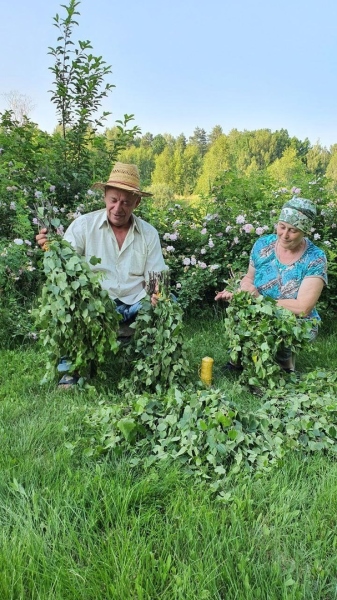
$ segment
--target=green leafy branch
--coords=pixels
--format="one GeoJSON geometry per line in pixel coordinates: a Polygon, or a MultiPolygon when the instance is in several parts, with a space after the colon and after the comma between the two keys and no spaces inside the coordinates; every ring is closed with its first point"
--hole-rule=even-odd
{"type": "Polygon", "coordinates": [[[295,353],[304,347],[310,341],[310,331],[312,327],[312,321],[298,318],[290,311],[278,306],[274,299],[261,296],[255,298],[248,292],[241,291],[234,294],[230,304],[226,311],[226,317],[224,321],[224,331],[230,350],[230,359],[235,363],[239,361],[244,369],[240,379],[252,385],[261,385],[272,388],[276,386],[280,378],[280,368],[275,360],[278,350],[283,347],[289,348],[295,353]]]}
{"type": "Polygon", "coordinates": [[[267,472],[275,466],[279,465],[287,451],[329,451],[337,453],[337,403],[336,398],[337,374],[332,372],[315,372],[307,374],[296,388],[291,382],[266,392],[263,405],[256,412],[239,410],[233,403],[227,400],[224,392],[220,389],[199,391],[188,389],[183,392],[176,387],[172,388],[164,395],[139,394],[133,397],[131,404],[127,401],[111,405],[103,402],[86,415],[85,421],[88,431],[78,443],[86,455],[97,456],[103,453],[125,450],[129,453],[131,466],[141,465],[146,468],[159,461],[166,460],[177,461],[199,480],[208,481],[212,489],[224,497],[224,489],[228,477],[239,472],[267,472]]]}
{"type": "Polygon", "coordinates": [[[145,390],[158,391],[167,390],[175,381],[184,386],[190,375],[190,371],[187,348],[183,334],[183,312],[178,303],[174,301],[170,295],[170,278],[168,270],[161,273],[149,273],[148,290],[150,294],[156,293],[158,299],[156,305],[152,307],[149,295],[143,302],[143,306],[135,322],[135,333],[131,344],[125,351],[132,365],[132,371],[127,378],[122,380],[119,388],[124,391],[131,390],[138,393],[145,390]]]}
{"type": "Polygon", "coordinates": [[[74,43],[71,38],[73,27],[79,23],[74,18],[81,14],[76,10],[80,2],[75,0],[70,0],[69,6],[63,5],[67,13],[66,17],[62,18],[57,14],[54,18],[54,25],[59,31],[58,44],[55,48],[49,47],[49,53],[55,58],[55,64],[50,69],[55,77],[55,91],[52,96],[52,100],[56,105],[62,127],[64,137],[66,137],[67,127],[76,127],[79,134],[84,135],[90,123],[94,131],[110,113],[105,111],[99,119],[94,116],[101,104],[103,98],[107,96],[114,85],[107,83],[102,87],[105,76],[111,73],[111,67],[106,64],[102,57],[96,57],[89,51],[93,48],[88,40],[78,42],[79,47],[74,49],[74,43]]]}
{"type": "MultiPolygon", "coordinates": [[[[91,367],[104,377],[104,372],[101,367],[110,353],[116,353],[119,346],[117,339],[118,323],[120,318],[106,290],[101,288],[101,274],[93,272],[86,260],[78,255],[69,243],[64,240],[53,240],[44,254],[43,267],[46,278],[37,307],[33,312],[46,355],[46,380],[55,376],[57,364],[62,356],[67,356],[71,363],[71,372],[75,371],[85,379],[91,367]]],[[[93,256],[90,262],[96,264],[101,261],[93,256]]]]}

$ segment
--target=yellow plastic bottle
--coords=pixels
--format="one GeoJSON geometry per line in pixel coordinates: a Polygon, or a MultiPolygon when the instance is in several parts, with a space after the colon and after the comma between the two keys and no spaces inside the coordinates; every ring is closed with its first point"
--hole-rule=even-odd
{"type": "Polygon", "coordinates": [[[201,381],[207,385],[209,385],[212,383],[212,379],[213,367],[214,359],[210,357],[207,356],[202,359],[200,373],[200,377],[201,381]]]}

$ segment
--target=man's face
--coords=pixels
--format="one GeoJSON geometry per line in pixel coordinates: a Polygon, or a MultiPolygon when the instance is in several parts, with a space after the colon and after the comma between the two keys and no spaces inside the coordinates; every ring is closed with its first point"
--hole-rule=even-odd
{"type": "Polygon", "coordinates": [[[105,195],[105,201],[108,219],[111,225],[115,227],[125,227],[129,222],[131,215],[135,208],[139,205],[141,198],[135,195],[131,192],[126,191],[115,188],[106,188],[105,195]]]}

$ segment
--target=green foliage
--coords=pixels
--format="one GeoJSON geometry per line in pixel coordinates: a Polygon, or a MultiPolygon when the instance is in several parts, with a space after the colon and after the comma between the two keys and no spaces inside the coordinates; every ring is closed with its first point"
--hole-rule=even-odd
{"type": "MultiPolygon", "coordinates": [[[[263,404],[256,412],[239,410],[235,404],[227,400],[224,392],[218,389],[203,391],[188,390],[181,392],[176,386],[165,395],[144,394],[133,397],[131,405],[125,402],[119,405],[111,405],[103,402],[89,413],[85,421],[90,425],[91,453],[98,455],[103,452],[127,450],[130,456],[130,464],[148,466],[154,462],[165,460],[177,461],[198,479],[207,479],[214,491],[221,493],[227,476],[242,471],[254,471],[265,472],[281,462],[288,450],[303,450],[309,452],[320,450],[330,450],[337,453],[337,408],[336,395],[337,375],[332,372],[314,372],[307,375],[295,389],[291,382],[266,393],[263,404]]],[[[82,449],[86,442],[82,439],[82,449]]]]}
{"type": "Polygon", "coordinates": [[[151,185],[151,175],[153,171],[155,163],[155,158],[151,148],[143,145],[137,147],[130,145],[123,150],[122,149],[119,155],[119,159],[121,162],[135,164],[138,166],[140,177],[140,185],[141,189],[145,189],[151,185]]]}
{"type": "Polygon", "coordinates": [[[2,291],[0,291],[0,344],[1,348],[9,348],[14,347],[20,344],[26,343],[30,340],[35,340],[37,335],[33,330],[33,322],[31,314],[31,304],[27,302],[26,304],[22,302],[13,294],[8,294],[4,295],[2,291]]]}
{"type": "Polygon", "coordinates": [[[0,224],[0,237],[9,240],[16,238],[27,239],[32,241],[34,233],[30,219],[30,210],[38,185],[42,183],[47,186],[47,173],[53,170],[52,164],[48,164],[48,151],[50,147],[50,141],[47,135],[40,132],[35,124],[26,119],[21,125],[15,121],[12,112],[8,111],[1,115],[0,128],[0,224]]]}
{"type": "Polygon", "coordinates": [[[334,193],[336,193],[337,187],[337,152],[336,143],[334,146],[334,150],[332,154],[328,163],[327,168],[325,173],[328,181],[328,186],[330,190],[334,193]]]}
{"type": "MultiPolygon", "coordinates": [[[[193,307],[194,313],[201,315],[208,305],[213,303],[218,280],[218,265],[212,265],[213,268],[209,269],[204,267],[204,263],[200,260],[200,264],[194,268],[189,267],[185,267],[185,271],[183,275],[179,273],[179,289],[178,287],[179,302],[180,306],[185,310],[193,307]]],[[[222,275],[225,273],[225,267],[222,271],[222,275]]]]}
{"type": "Polygon", "coordinates": [[[53,161],[50,160],[51,140],[51,136],[46,133],[41,131],[36,124],[26,117],[21,123],[15,119],[13,111],[4,111],[0,116],[0,141],[1,197],[8,186],[29,190],[33,187],[37,178],[42,177],[49,177],[53,170],[53,161]]]}
{"type": "Polygon", "coordinates": [[[214,142],[204,157],[201,174],[196,185],[196,191],[199,193],[209,194],[216,179],[219,175],[219,174],[230,168],[230,161],[228,155],[228,140],[226,135],[220,135],[214,142]]]}
{"type": "Polygon", "coordinates": [[[244,369],[241,378],[251,385],[262,385],[271,388],[275,387],[280,377],[280,368],[274,361],[279,348],[288,348],[296,354],[310,339],[310,331],[312,327],[312,320],[298,319],[292,312],[277,305],[275,300],[260,295],[256,299],[248,292],[241,291],[235,293],[227,310],[224,322],[224,331],[230,350],[230,358],[236,364],[239,360],[244,369]]]}
{"type": "Polygon", "coordinates": [[[191,194],[195,188],[196,182],[201,168],[202,160],[202,155],[197,145],[191,143],[186,145],[178,138],[163,148],[162,152],[155,157],[155,166],[151,175],[151,181],[154,186],[165,185],[172,189],[177,194],[191,194]]]}
{"type": "Polygon", "coordinates": [[[335,312],[337,304],[337,205],[335,201],[329,199],[324,183],[326,183],[324,179],[319,179],[317,182],[322,184],[320,187],[320,193],[322,196],[322,200],[320,203],[320,217],[316,227],[316,235],[317,239],[316,243],[324,250],[327,256],[328,266],[328,285],[324,288],[319,304],[322,309],[327,315],[335,312]]]}
{"type": "Polygon", "coordinates": [[[1,117],[0,132],[0,298],[0,338],[2,347],[7,347],[15,343],[21,342],[33,334],[30,310],[40,283],[40,275],[36,267],[36,253],[32,245],[34,232],[30,219],[29,202],[32,197],[33,185],[38,173],[43,171],[42,147],[45,140],[44,135],[40,135],[35,125],[27,120],[20,125],[14,120],[11,112],[7,112],[1,117]]]}
{"type": "MultiPolygon", "coordinates": [[[[225,170],[235,171],[243,177],[247,177],[252,174],[265,171],[271,165],[283,156],[283,152],[293,144],[293,140],[289,136],[287,131],[283,129],[272,133],[269,129],[263,129],[241,132],[235,129],[231,130],[229,134],[225,135],[220,128],[216,130],[215,135],[210,134],[211,143],[204,157],[201,174],[198,180],[196,188],[196,192],[208,194],[217,177],[221,177],[225,170]]],[[[283,184],[288,183],[284,180],[283,184]]]]}
{"type": "MultiPolygon", "coordinates": [[[[113,131],[113,135],[109,136],[107,133],[103,135],[96,135],[91,138],[90,143],[90,150],[91,148],[90,158],[89,173],[91,173],[91,180],[106,180],[111,171],[111,166],[117,159],[122,160],[121,155],[122,151],[129,146],[140,130],[137,125],[130,127],[130,124],[134,119],[133,115],[124,114],[123,119],[119,119],[115,121],[116,124],[113,131]]],[[[149,164],[145,162],[145,172],[144,177],[150,177],[149,172],[149,164]]]]}
{"type": "Polygon", "coordinates": [[[105,76],[111,73],[111,67],[106,65],[102,57],[96,57],[91,53],[92,47],[89,41],[79,41],[76,49],[72,40],[72,28],[79,23],[74,18],[80,14],[76,9],[81,2],[74,0],[70,0],[68,6],[63,5],[67,13],[66,17],[62,18],[57,14],[54,18],[54,24],[58,30],[59,36],[57,40],[59,44],[54,48],[49,48],[49,52],[55,60],[54,66],[50,68],[55,78],[52,100],[55,104],[59,118],[59,122],[62,126],[63,137],[67,136],[67,128],[71,127],[71,142],[74,151],[78,153],[84,145],[84,140],[89,125],[94,129],[102,125],[102,121],[111,113],[104,112],[100,118],[95,115],[103,99],[114,86],[110,84],[103,85],[105,76]]]}
{"type": "Polygon", "coordinates": [[[207,136],[206,131],[202,128],[196,127],[194,131],[192,136],[190,136],[189,141],[191,145],[195,145],[198,148],[199,152],[202,156],[206,153],[207,149],[207,136]]]}
{"type": "Polygon", "coordinates": [[[124,391],[130,390],[131,394],[140,393],[145,390],[159,392],[165,390],[175,383],[185,384],[190,374],[190,370],[187,350],[183,335],[183,312],[180,306],[170,296],[167,271],[160,274],[155,274],[155,282],[148,290],[150,295],[155,292],[157,296],[157,302],[155,306],[151,306],[150,297],[143,301],[143,306],[137,316],[135,323],[135,332],[132,342],[125,351],[129,362],[132,366],[132,370],[120,384],[120,389],[124,391]]]}
{"type": "Polygon", "coordinates": [[[276,159],[268,168],[267,170],[277,183],[279,185],[291,186],[295,181],[299,181],[306,177],[306,168],[297,151],[294,147],[289,147],[284,152],[281,158],[276,159]]]}
{"type": "Polygon", "coordinates": [[[272,192],[275,188],[275,183],[271,177],[264,171],[254,171],[248,175],[244,175],[234,170],[225,170],[215,180],[211,190],[213,197],[216,197],[216,203],[221,209],[227,213],[227,217],[234,217],[247,211],[252,212],[252,206],[255,210],[266,210],[275,208],[275,200],[272,192]]]}
{"type": "Polygon", "coordinates": [[[170,187],[165,184],[152,184],[149,188],[149,190],[154,196],[153,200],[143,199],[142,201],[141,212],[145,203],[150,204],[156,203],[156,208],[160,207],[165,210],[166,210],[168,203],[174,204],[174,199],[175,197],[173,191],[170,187]]]}
{"type": "Polygon", "coordinates": [[[36,267],[36,253],[28,239],[15,238],[13,242],[8,243],[0,240],[0,343],[2,347],[9,347],[15,343],[26,341],[32,336],[33,340],[36,336],[33,330],[33,321],[31,317],[31,307],[39,288],[41,279],[39,271],[36,267]]]}
{"type": "Polygon", "coordinates": [[[59,186],[63,193],[63,201],[69,205],[74,195],[85,192],[92,183],[94,173],[100,176],[111,168],[111,163],[115,162],[120,151],[125,148],[139,131],[138,127],[127,128],[134,116],[125,114],[124,119],[116,121],[115,135],[111,141],[95,135],[110,113],[106,110],[99,114],[102,102],[115,85],[105,82],[106,76],[111,73],[111,69],[102,58],[93,55],[90,41],[78,41],[77,48],[72,38],[74,26],[78,25],[76,18],[80,13],[76,10],[80,2],[75,0],[69,0],[69,5],[62,5],[66,12],[66,17],[62,18],[57,14],[54,18],[54,24],[59,33],[57,40],[58,44],[55,48],[49,47],[49,53],[54,59],[54,64],[50,69],[54,76],[52,102],[55,104],[61,129],[61,136],[56,133],[54,137],[55,161],[57,168],[59,186]]]}
{"type": "Polygon", "coordinates": [[[321,177],[326,173],[327,167],[330,161],[331,155],[329,151],[318,143],[317,143],[309,149],[306,156],[306,162],[308,170],[312,173],[317,177],[321,177]]]}
{"type": "Polygon", "coordinates": [[[33,291],[36,285],[36,266],[36,253],[28,240],[25,241],[19,238],[8,244],[2,242],[0,245],[0,288],[2,293],[11,295],[16,294],[24,298],[30,295],[33,291]]]}
{"type": "Polygon", "coordinates": [[[336,393],[337,377],[336,372],[330,372],[322,370],[315,370],[310,372],[299,381],[295,387],[288,385],[266,393],[266,401],[262,408],[270,422],[273,433],[278,431],[283,434],[288,448],[293,449],[303,448],[308,451],[325,450],[337,451],[337,412],[336,393]]]}
{"type": "MultiPolygon", "coordinates": [[[[116,353],[118,349],[117,335],[119,316],[106,290],[101,288],[101,274],[93,272],[86,260],[78,255],[69,243],[64,240],[48,242],[49,248],[44,255],[43,267],[46,278],[38,304],[34,314],[44,348],[47,362],[46,367],[46,380],[54,376],[57,364],[62,356],[67,356],[71,363],[71,372],[76,371],[85,379],[91,366],[97,369],[98,373],[104,375],[101,367],[110,352],[116,353]]],[[[93,265],[100,261],[94,257],[90,260],[93,265]]]]}

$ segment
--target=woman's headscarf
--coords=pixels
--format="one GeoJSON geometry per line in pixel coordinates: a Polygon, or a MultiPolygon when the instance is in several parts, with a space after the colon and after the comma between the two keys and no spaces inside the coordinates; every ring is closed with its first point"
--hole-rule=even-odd
{"type": "Polygon", "coordinates": [[[313,225],[317,213],[315,205],[310,200],[294,196],[291,200],[287,201],[282,208],[279,218],[279,220],[291,225],[304,232],[305,233],[309,233],[313,225]]]}

